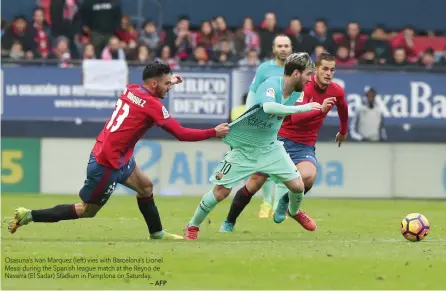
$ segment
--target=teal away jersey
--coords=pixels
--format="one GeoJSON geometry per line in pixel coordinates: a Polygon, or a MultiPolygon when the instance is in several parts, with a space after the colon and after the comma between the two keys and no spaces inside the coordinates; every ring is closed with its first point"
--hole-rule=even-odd
{"type": "Polygon", "coordinates": [[[264,147],[270,145],[276,141],[278,132],[282,124],[284,117],[267,114],[263,111],[262,104],[268,102],[275,102],[289,106],[293,106],[300,96],[302,92],[294,92],[287,98],[282,97],[284,81],[283,76],[269,78],[258,87],[253,103],[253,107],[249,109],[241,116],[230,124],[231,129],[229,134],[222,140],[227,144],[233,148],[242,147],[264,147]]]}
{"type": "MultiPolygon", "coordinates": [[[[251,84],[249,89],[250,91],[255,93],[260,85],[261,84],[266,80],[271,77],[282,76],[284,73],[284,67],[277,65],[275,60],[273,59],[274,60],[270,60],[263,63],[257,68],[255,76],[251,84]]],[[[247,103],[247,108],[249,108],[254,104],[248,104],[248,101],[247,103]]],[[[252,102],[254,100],[248,100],[252,102]]]]}

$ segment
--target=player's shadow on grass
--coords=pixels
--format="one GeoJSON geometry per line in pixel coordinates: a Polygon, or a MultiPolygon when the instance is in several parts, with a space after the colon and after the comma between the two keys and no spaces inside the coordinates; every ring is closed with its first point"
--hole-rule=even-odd
{"type": "Polygon", "coordinates": [[[218,233],[212,236],[200,239],[196,241],[176,240],[154,240],[142,239],[120,238],[105,238],[101,239],[84,237],[77,237],[73,240],[72,238],[45,238],[23,237],[2,236],[2,241],[7,242],[19,242],[46,243],[82,244],[97,243],[112,245],[126,243],[172,243],[170,242],[179,243],[197,243],[201,242],[223,244],[252,243],[273,243],[277,241],[294,241],[298,242],[303,239],[301,236],[295,236],[282,237],[276,240],[270,236],[260,237],[255,237],[248,235],[245,236],[242,234],[231,236],[223,235],[218,233]]]}

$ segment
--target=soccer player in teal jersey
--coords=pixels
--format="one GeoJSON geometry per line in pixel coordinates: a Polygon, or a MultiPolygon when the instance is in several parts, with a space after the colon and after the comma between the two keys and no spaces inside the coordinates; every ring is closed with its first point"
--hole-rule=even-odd
{"type": "Polygon", "coordinates": [[[292,52],[292,45],[291,41],[289,37],[283,34],[276,36],[273,42],[273,49],[274,59],[266,61],[257,68],[255,76],[249,88],[248,96],[246,103],[248,109],[254,104],[255,93],[262,82],[271,77],[283,75],[285,61],[292,52]]]}
{"type": "MultiPolygon", "coordinates": [[[[222,140],[231,147],[210,178],[214,185],[213,189],[203,196],[192,218],[186,227],[184,239],[195,241],[198,237],[199,227],[209,213],[217,204],[229,195],[234,184],[247,177],[257,172],[267,174],[275,181],[284,183],[289,190],[288,194],[289,198],[288,210],[290,217],[295,217],[299,210],[304,194],[304,184],[296,167],[290,157],[286,152],[282,142],[277,140],[277,134],[281,126],[284,117],[292,114],[307,112],[313,110],[320,110],[324,108],[321,104],[314,102],[299,106],[294,105],[298,99],[313,70],[314,66],[308,53],[294,53],[285,60],[284,76],[270,78],[260,85],[256,93],[253,104],[243,115],[230,124],[231,129],[229,134],[222,140]]],[[[330,106],[329,102],[324,102],[324,106],[330,106]]]]}
{"type": "MultiPolygon", "coordinates": [[[[273,49],[274,59],[264,62],[257,68],[255,76],[250,86],[246,103],[246,108],[250,108],[253,104],[255,94],[260,84],[270,77],[279,76],[283,75],[285,59],[292,53],[292,44],[289,37],[283,34],[276,36],[273,42],[273,49]]],[[[268,218],[272,211],[272,194],[276,184],[269,178],[266,183],[262,186],[264,198],[260,208],[259,215],[260,218],[268,218]]]]}

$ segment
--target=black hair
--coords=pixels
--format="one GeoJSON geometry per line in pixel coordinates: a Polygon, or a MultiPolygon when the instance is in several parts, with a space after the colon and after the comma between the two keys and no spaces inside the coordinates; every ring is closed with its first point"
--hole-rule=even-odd
{"type": "Polygon", "coordinates": [[[167,74],[171,74],[172,73],[171,69],[169,65],[163,62],[159,61],[150,61],[143,70],[142,79],[144,81],[148,79],[162,76],[167,74]]]}

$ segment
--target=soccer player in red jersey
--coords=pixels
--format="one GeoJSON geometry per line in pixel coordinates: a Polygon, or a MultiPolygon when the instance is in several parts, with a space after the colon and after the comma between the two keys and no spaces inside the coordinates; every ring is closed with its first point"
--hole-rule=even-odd
{"type": "MultiPolygon", "coordinates": [[[[328,113],[329,109],[325,111],[317,111],[300,114],[293,114],[285,119],[278,134],[278,139],[282,141],[286,150],[294,162],[302,177],[305,187],[306,194],[312,187],[317,175],[317,164],[315,148],[318,132],[322,126],[324,119],[328,113]]],[[[343,88],[337,84],[332,82],[335,70],[335,59],[332,55],[323,53],[320,57],[316,64],[315,76],[312,77],[310,82],[305,86],[302,103],[315,102],[322,104],[325,99],[332,99],[336,105],[341,125],[335,139],[339,145],[346,140],[348,131],[348,106],[345,100],[345,94],[343,88]]],[[[233,200],[227,217],[220,229],[221,232],[232,232],[237,219],[252,197],[264,184],[267,180],[267,177],[259,173],[250,177],[246,185],[237,192],[233,200]]],[[[288,195],[285,195],[288,191],[284,185],[278,184],[276,190],[274,213],[273,219],[277,223],[281,223],[286,217],[287,206],[289,201],[288,195]]],[[[308,230],[313,231],[317,228],[316,222],[310,217],[302,211],[299,211],[296,216],[291,217],[308,230]]]]}
{"type": "Polygon", "coordinates": [[[110,197],[118,183],[123,185],[135,191],[139,209],[147,224],[150,239],[182,239],[181,236],[168,233],[163,230],[159,213],[154,201],[152,181],[145,175],[135,161],[133,154],[135,145],[148,129],[156,125],[175,136],[179,141],[200,141],[215,137],[224,137],[229,131],[228,123],[223,123],[214,128],[202,130],[182,127],[179,122],[172,118],[159,99],[164,99],[173,84],[182,82],[182,78],[177,75],[173,75],[169,65],[159,62],[151,62],[145,68],[142,75],[143,85],[129,85],[119,98],[114,111],[110,119],[106,121],[104,128],[98,136],[89,158],[87,169],[87,176],[79,195],[82,202],[75,204],[58,205],[49,209],[31,210],[21,207],[15,209],[14,218],[7,227],[12,234],[20,227],[32,221],[45,223],[94,217],[110,197]]]}

